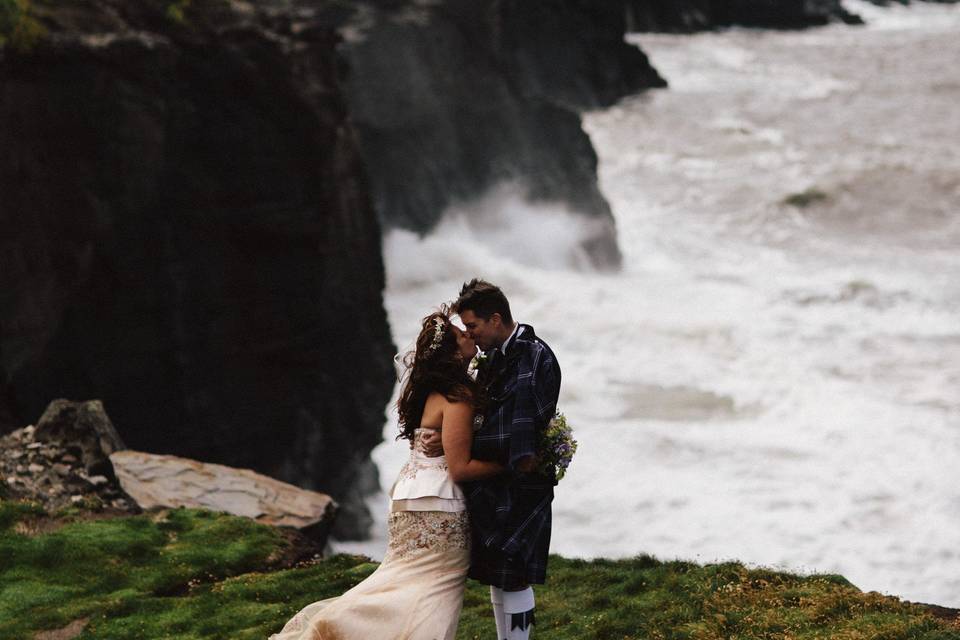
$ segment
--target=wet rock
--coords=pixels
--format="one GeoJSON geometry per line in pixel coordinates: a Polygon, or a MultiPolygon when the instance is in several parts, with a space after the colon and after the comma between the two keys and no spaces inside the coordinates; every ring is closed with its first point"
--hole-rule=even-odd
{"type": "Polygon", "coordinates": [[[838,21],[850,24],[861,24],[864,20],[845,8],[841,0],[623,0],[629,31],[649,31],[690,32],[738,25],[743,26],[780,29],[799,29],[838,21]]]}

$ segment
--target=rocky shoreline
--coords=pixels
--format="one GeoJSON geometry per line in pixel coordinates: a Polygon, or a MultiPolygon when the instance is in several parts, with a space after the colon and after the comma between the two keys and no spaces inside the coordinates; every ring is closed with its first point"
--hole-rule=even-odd
{"type": "MultiPolygon", "coordinates": [[[[382,439],[383,411],[395,383],[392,342],[383,303],[382,230],[397,227],[427,233],[451,206],[477,198],[500,183],[517,183],[531,201],[558,202],[597,225],[584,246],[594,268],[615,269],[621,261],[612,214],[597,184],[596,157],[579,114],[665,83],[641,50],[623,41],[629,30],[688,31],[738,25],[800,28],[837,20],[855,22],[838,1],[589,0],[424,0],[284,0],[201,2],[86,0],[70,4],[33,0],[29,18],[40,27],[29,47],[0,47],[0,166],[0,434],[36,421],[52,398],[102,398],[124,443],[139,451],[245,468],[330,496],[339,503],[338,538],[364,538],[371,522],[363,499],[379,485],[370,452],[382,439]]],[[[111,509],[127,510],[128,500],[69,451],[21,432],[4,448],[23,454],[2,458],[7,490],[32,481],[40,494],[56,481],[68,487],[50,506],[95,498],[111,509]]]]}

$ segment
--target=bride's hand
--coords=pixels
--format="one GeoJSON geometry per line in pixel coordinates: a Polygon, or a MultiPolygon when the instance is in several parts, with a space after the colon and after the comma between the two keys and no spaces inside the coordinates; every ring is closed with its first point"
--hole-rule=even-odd
{"type": "Polygon", "coordinates": [[[438,457],[444,454],[441,431],[440,429],[429,429],[424,432],[422,436],[423,450],[427,457],[438,457]]]}

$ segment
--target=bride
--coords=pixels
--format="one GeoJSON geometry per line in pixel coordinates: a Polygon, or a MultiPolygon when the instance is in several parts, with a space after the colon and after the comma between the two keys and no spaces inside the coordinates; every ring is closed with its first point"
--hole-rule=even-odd
{"type": "Polygon", "coordinates": [[[470,533],[464,496],[457,483],[501,474],[503,467],[496,463],[471,459],[472,420],[482,401],[482,391],[466,370],[477,349],[473,340],[451,322],[445,308],[424,318],[415,349],[403,359],[409,371],[398,401],[400,436],[411,442],[411,453],[391,491],[391,507],[388,519],[388,547],[382,564],[368,578],[339,597],[312,603],[295,615],[272,640],[452,640],[457,630],[470,554],[470,533]],[[444,456],[430,458],[425,453],[424,435],[430,430],[440,430],[444,456]]]}

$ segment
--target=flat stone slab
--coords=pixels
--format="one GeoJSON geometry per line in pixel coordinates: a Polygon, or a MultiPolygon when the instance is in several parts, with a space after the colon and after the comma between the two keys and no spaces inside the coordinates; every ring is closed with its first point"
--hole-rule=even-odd
{"type": "Polygon", "coordinates": [[[268,525],[293,527],[310,534],[325,537],[336,511],[336,504],[330,496],[298,487],[246,469],[239,469],[212,463],[204,463],[181,457],[126,450],[112,453],[110,458],[121,487],[142,509],[187,507],[202,508],[247,517],[268,525]]]}

